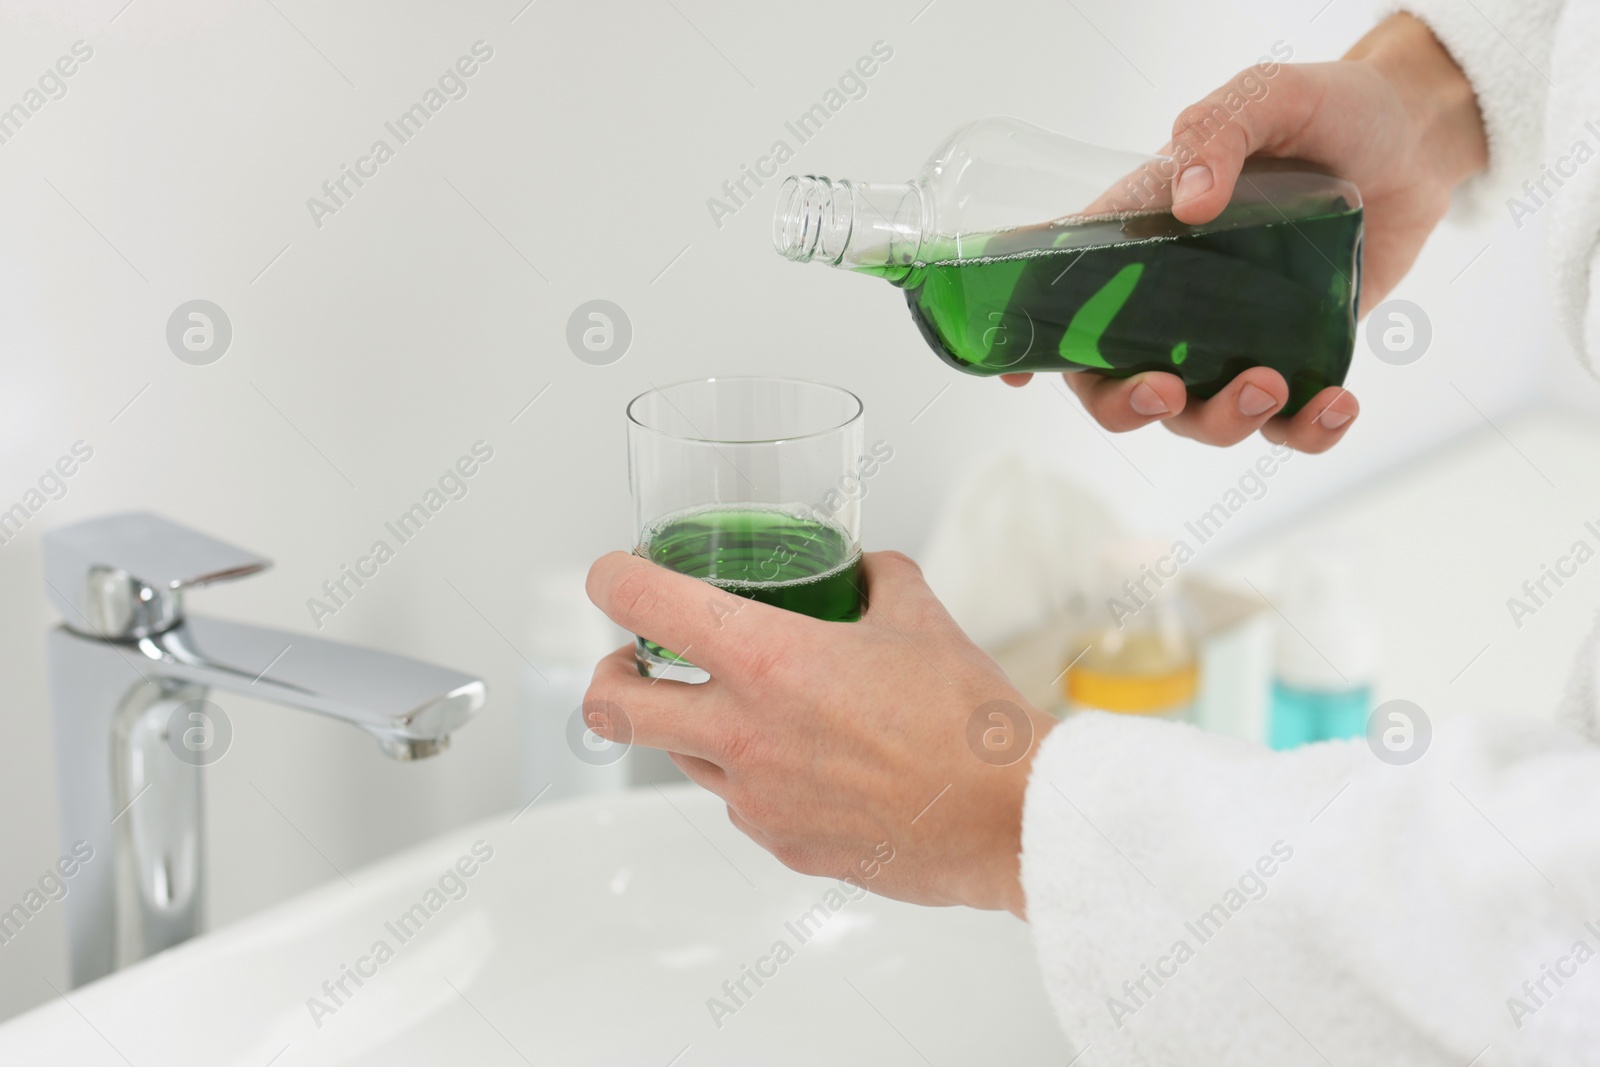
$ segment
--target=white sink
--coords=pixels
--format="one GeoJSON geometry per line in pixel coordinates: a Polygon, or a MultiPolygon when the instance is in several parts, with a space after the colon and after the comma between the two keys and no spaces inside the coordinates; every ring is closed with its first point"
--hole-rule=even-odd
{"type": "Polygon", "coordinates": [[[715,796],[681,785],[507,813],[385,861],[268,911],[80,989],[0,1026],[0,1064],[125,1067],[468,1064],[616,1064],[683,1067],[705,1064],[1061,1064],[1071,1055],[1045,1000],[1026,926],[1007,914],[913,907],[868,895],[844,898],[836,882],[791,873],[732,828],[715,796]],[[465,895],[425,897],[480,840],[493,854],[459,882],[465,895]],[[336,1005],[321,987],[358,963],[369,975],[336,1005]],[[439,906],[403,943],[390,925],[415,904],[439,906]],[[381,938],[394,953],[386,962],[360,962],[381,938]],[[335,1010],[315,1020],[307,1000],[315,995],[335,1010]],[[743,977],[746,992],[733,999],[723,988],[743,977]],[[716,997],[730,1010],[715,1020],[707,1000],[716,997]],[[779,962],[772,954],[781,940],[792,953],[779,962]]]}

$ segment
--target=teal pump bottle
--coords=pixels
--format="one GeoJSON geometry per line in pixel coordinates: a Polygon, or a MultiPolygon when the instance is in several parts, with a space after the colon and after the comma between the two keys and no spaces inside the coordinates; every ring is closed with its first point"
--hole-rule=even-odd
{"type": "Polygon", "coordinates": [[[1289,624],[1280,624],[1269,708],[1268,739],[1271,748],[1283,750],[1314,742],[1363,736],[1372,707],[1378,646],[1374,620],[1352,591],[1350,569],[1334,557],[1320,554],[1299,556],[1286,561],[1279,611],[1289,624]]]}

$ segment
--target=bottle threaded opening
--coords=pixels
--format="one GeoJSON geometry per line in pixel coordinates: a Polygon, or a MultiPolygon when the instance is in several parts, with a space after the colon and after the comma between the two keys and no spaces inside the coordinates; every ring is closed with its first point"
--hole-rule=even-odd
{"type": "Polygon", "coordinates": [[[781,256],[796,262],[808,262],[818,253],[836,261],[848,243],[853,221],[853,207],[850,195],[850,183],[811,175],[789,176],[780,187],[773,222],[774,247],[781,256]]]}

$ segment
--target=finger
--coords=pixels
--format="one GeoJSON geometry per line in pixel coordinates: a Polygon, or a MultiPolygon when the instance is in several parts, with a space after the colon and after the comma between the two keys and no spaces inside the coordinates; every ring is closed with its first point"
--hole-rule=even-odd
{"type": "Polygon", "coordinates": [[[1011,373],[999,375],[1000,379],[1010,386],[1017,387],[1025,386],[1031,381],[1032,373],[1011,373]]]}
{"type": "Polygon", "coordinates": [[[668,752],[668,756],[672,763],[694,783],[718,796],[722,796],[726,787],[726,773],[719,766],[705,759],[678,752],[668,752]]]}
{"type": "Polygon", "coordinates": [[[583,701],[584,724],[601,738],[620,744],[639,745],[708,758],[717,750],[723,719],[713,699],[715,681],[700,685],[663,679],[647,679],[639,675],[631,643],[608,654],[598,663],[583,701]]]}
{"type": "Polygon", "coordinates": [[[1245,160],[1254,153],[1271,153],[1275,147],[1293,137],[1314,116],[1319,95],[1304,88],[1298,67],[1280,66],[1269,87],[1260,65],[1244,70],[1208,96],[1181,111],[1172,128],[1171,154],[1178,167],[1172,186],[1173,214],[1185,223],[1196,224],[1214,219],[1228,203],[1245,160]]]}
{"type": "Polygon", "coordinates": [[[1212,445],[1228,446],[1245,439],[1259,429],[1288,401],[1288,386],[1281,374],[1269,368],[1257,366],[1244,371],[1218,393],[1205,401],[1192,405],[1178,415],[1166,420],[1164,424],[1175,433],[1212,445]]]}
{"type": "Polygon", "coordinates": [[[1183,411],[1189,401],[1183,381],[1175,375],[1162,372],[1149,372],[1122,379],[1086,372],[1071,372],[1063,375],[1069,386],[1082,402],[1092,418],[1108,431],[1119,433],[1139,428],[1157,420],[1169,418],[1183,411]]]}
{"type": "Polygon", "coordinates": [[[902,635],[953,624],[943,606],[928,586],[917,563],[909,557],[897,551],[863,553],[858,577],[865,607],[859,623],[842,625],[869,625],[891,630],[902,635]]]}
{"type": "MultiPolygon", "coordinates": [[[[1077,214],[1092,216],[1143,211],[1165,211],[1171,208],[1173,180],[1177,173],[1172,158],[1154,158],[1141,163],[1111,185],[1077,214]]],[[[1170,142],[1160,151],[1166,156],[1170,156],[1172,146],[1170,142]]]]}
{"type": "Polygon", "coordinates": [[[1297,451],[1313,454],[1323,452],[1339,442],[1349,430],[1360,410],[1356,397],[1341,387],[1330,387],[1319,392],[1292,417],[1277,416],[1271,419],[1261,428],[1262,435],[1274,443],[1287,445],[1297,451]]]}
{"type": "Polygon", "coordinates": [[[618,624],[637,635],[657,643],[712,673],[741,677],[759,668],[775,649],[804,639],[801,632],[811,620],[801,615],[734,595],[698,579],[680,574],[629,553],[614,551],[598,559],[589,570],[586,588],[590,599],[618,624]]]}

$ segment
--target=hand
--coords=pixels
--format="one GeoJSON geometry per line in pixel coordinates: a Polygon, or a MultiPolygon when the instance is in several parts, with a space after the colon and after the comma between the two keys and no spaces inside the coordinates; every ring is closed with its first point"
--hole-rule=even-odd
{"type": "Polygon", "coordinates": [[[896,552],[865,553],[860,570],[868,608],[856,623],[826,622],[741,598],[620,551],[595,562],[586,583],[590,598],[623,628],[686,654],[713,677],[701,685],[639,676],[630,644],[601,660],[584,700],[585,721],[599,736],[667,750],[684,774],[726,801],[730,820],[785,865],[802,873],[850,879],[881,895],[919,903],[1024,911],[1019,865],[1022,804],[1032,752],[1055,720],[1030,708],[995,663],[966,638],[926,585],[915,562],[896,552]],[[968,744],[969,719],[990,701],[1005,701],[1021,716],[1012,756],[982,760],[968,744]]]}
{"type": "MultiPolygon", "coordinates": [[[[1360,304],[1368,309],[1380,302],[1412,266],[1425,240],[1447,210],[1452,188],[1487,164],[1486,138],[1471,85],[1424,24],[1403,13],[1385,20],[1338,62],[1282,66],[1269,78],[1253,66],[1179,115],[1165,150],[1180,164],[1173,185],[1173,214],[1192,225],[1214,219],[1228,203],[1244,160],[1251,155],[1300,158],[1323,166],[1355,183],[1363,195],[1365,225],[1360,304]],[[1222,102],[1229,94],[1248,102],[1234,114],[1222,102]]],[[[1064,376],[1092,416],[1109,431],[1123,432],[1160,420],[1172,431],[1214,445],[1232,445],[1259,430],[1270,440],[1306,452],[1322,452],[1342,439],[1360,410],[1354,397],[1337,386],[1322,391],[1290,419],[1275,414],[1288,400],[1287,382],[1275,370],[1256,366],[1206,401],[1189,398],[1178,376],[1154,371],[1119,380],[1077,371],[1064,376]]],[[[1029,375],[1005,375],[1011,385],[1025,384],[1029,375]]]]}

